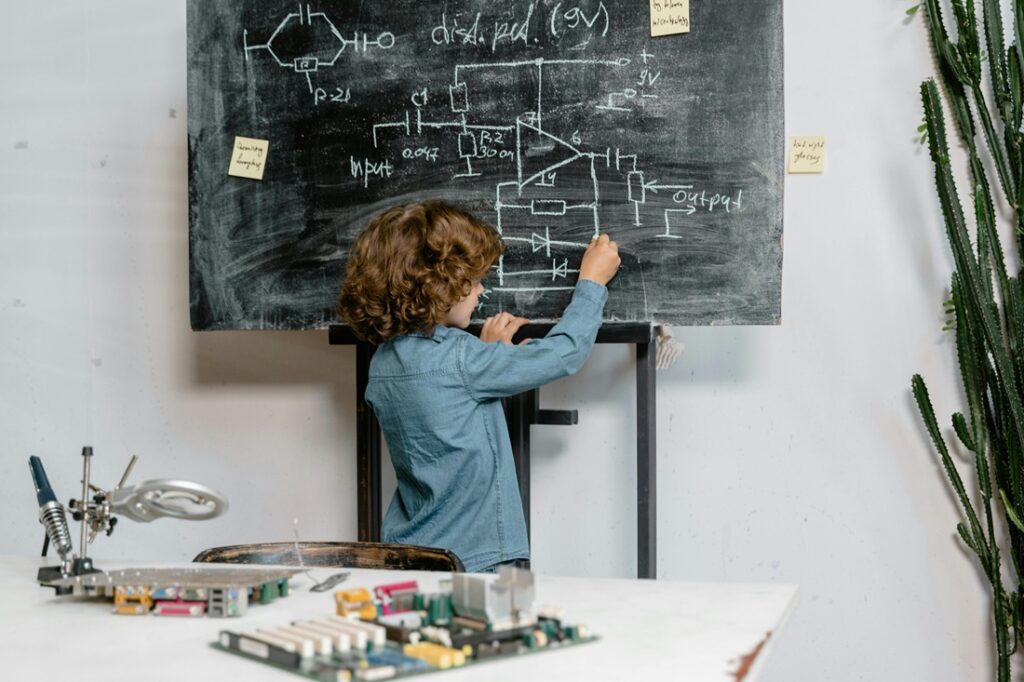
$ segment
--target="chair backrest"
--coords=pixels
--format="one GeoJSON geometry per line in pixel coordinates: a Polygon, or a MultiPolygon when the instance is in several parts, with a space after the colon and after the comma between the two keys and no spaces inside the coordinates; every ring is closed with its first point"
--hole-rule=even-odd
{"type": "MultiPolygon", "coordinates": [[[[410,545],[363,542],[299,542],[298,549],[306,566],[463,572],[464,567],[460,559],[452,552],[442,549],[410,545]]],[[[299,565],[295,542],[278,542],[218,547],[205,550],[194,557],[193,562],[239,563],[250,564],[299,565]]]]}

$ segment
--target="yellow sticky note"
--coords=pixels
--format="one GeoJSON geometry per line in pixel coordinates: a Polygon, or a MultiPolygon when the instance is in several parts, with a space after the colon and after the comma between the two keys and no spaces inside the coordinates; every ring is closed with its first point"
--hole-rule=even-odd
{"type": "Polygon", "coordinates": [[[789,173],[823,173],[825,169],[825,136],[793,136],[791,140],[789,154],[788,169],[789,173]]]}
{"type": "Polygon", "coordinates": [[[688,33],[690,29],[690,23],[689,0],[650,0],[650,13],[651,33],[652,37],[675,34],[688,33]]]}
{"type": "Polygon", "coordinates": [[[228,174],[232,176],[262,180],[270,141],[246,137],[236,136],[230,164],[228,174]]]}

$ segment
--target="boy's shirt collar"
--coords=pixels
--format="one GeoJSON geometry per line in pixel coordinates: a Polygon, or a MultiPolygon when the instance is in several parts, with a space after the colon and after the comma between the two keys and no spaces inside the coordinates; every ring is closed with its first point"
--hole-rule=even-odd
{"type": "Polygon", "coordinates": [[[451,329],[441,324],[435,326],[431,332],[409,332],[406,336],[425,338],[440,343],[451,333],[451,329]]]}

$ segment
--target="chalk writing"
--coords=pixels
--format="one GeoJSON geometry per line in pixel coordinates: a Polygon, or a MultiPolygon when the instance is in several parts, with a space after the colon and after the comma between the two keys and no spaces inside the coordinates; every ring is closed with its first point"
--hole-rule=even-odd
{"type": "Polygon", "coordinates": [[[464,45],[471,45],[483,47],[487,45],[485,32],[480,29],[480,23],[481,13],[474,14],[471,25],[460,25],[460,20],[457,16],[448,21],[446,14],[442,12],[441,23],[432,29],[431,36],[432,42],[436,45],[458,43],[464,45]]]}
{"type": "Polygon", "coordinates": [[[575,6],[563,11],[563,2],[558,2],[550,16],[549,29],[551,35],[557,38],[570,31],[580,29],[600,29],[600,37],[607,36],[610,25],[610,20],[607,8],[602,1],[589,15],[584,7],[575,6]]]}
{"type": "Polygon", "coordinates": [[[364,186],[368,188],[370,177],[385,178],[391,177],[393,170],[393,166],[390,160],[374,161],[367,159],[358,160],[350,156],[349,159],[350,172],[352,177],[363,178],[364,186]]]}
{"type": "Polygon", "coordinates": [[[432,162],[436,162],[438,158],[439,147],[424,147],[422,146],[414,148],[406,147],[402,150],[402,157],[405,159],[417,159],[421,158],[426,159],[432,162]]]}
{"type": "MultiPolygon", "coordinates": [[[[750,97],[777,84],[761,63],[743,63],[743,69],[723,69],[713,57],[754,33],[735,23],[744,38],[733,40],[733,33],[696,32],[684,40],[653,40],[649,36],[689,30],[689,3],[676,0],[651,0],[651,21],[625,0],[509,0],[501,4],[466,0],[357,6],[337,0],[255,8],[240,0],[217,0],[243,8],[216,12],[193,0],[189,12],[231,27],[221,31],[236,59],[208,61],[201,46],[225,42],[207,31],[189,52],[205,72],[231,74],[189,82],[204,91],[217,82],[232,92],[232,116],[238,130],[272,130],[281,140],[272,168],[280,175],[259,188],[276,202],[230,203],[237,216],[217,224],[240,254],[250,232],[264,241],[269,234],[289,248],[263,252],[213,271],[217,277],[262,277],[298,254],[317,267],[318,284],[303,274],[298,289],[320,291],[344,262],[356,231],[373,211],[389,202],[443,196],[465,203],[495,227],[507,247],[484,282],[483,311],[508,309],[557,315],[573,286],[583,254],[592,238],[608,230],[623,247],[624,268],[611,301],[607,319],[655,319],[661,309],[686,317],[693,300],[702,305],[699,320],[771,319],[780,229],[773,212],[775,194],[763,191],[780,170],[763,151],[766,130],[748,131],[750,97]],[[685,301],[666,293],[680,271],[687,273],[685,301]],[[767,286],[746,292],[752,266],[767,286]],[[697,278],[719,281],[710,299],[697,278]],[[298,204],[314,209],[299,215],[298,204]]],[[[271,326],[305,324],[306,318],[288,318],[284,282],[266,277],[245,314],[271,326]]],[[[238,158],[243,171],[262,170],[267,155],[238,158]]],[[[331,302],[320,295],[312,306],[325,309],[329,321],[331,302]]],[[[734,0],[728,2],[730,21],[744,13],[734,0]]]]}
{"type": "MultiPolygon", "coordinates": [[[[394,47],[396,39],[394,34],[389,31],[383,31],[372,37],[367,32],[353,31],[350,38],[345,38],[325,12],[312,12],[311,5],[307,4],[295,13],[288,13],[264,44],[249,44],[248,29],[243,31],[243,53],[247,62],[251,51],[262,50],[268,52],[278,65],[304,75],[315,106],[326,99],[327,91],[321,88],[315,88],[311,75],[325,68],[333,67],[346,50],[365,54],[370,48],[389,50],[394,47]],[[299,48],[302,52],[293,52],[299,48]]],[[[334,102],[349,102],[349,94],[338,89],[342,96],[335,95],[330,99],[334,102]]]]}
{"type": "Polygon", "coordinates": [[[317,87],[314,92],[314,102],[317,106],[322,102],[343,103],[347,103],[351,102],[351,92],[349,88],[336,87],[333,92],[329,92],[323,88],[317,87]]]}
{"type": "Polygon", "coordinates": [[[505,41],[510,44],[520,42],[524,45],[529,45],[529,33],[531,26],[531,20],[535,8],[535,4],[531,3],[528,7],[525,19],[518,21],[512,20],[508,21],[496,22],[495,24],[491,46],[492,52],[496,51],[497,47],[500,42],[505,41]]]}

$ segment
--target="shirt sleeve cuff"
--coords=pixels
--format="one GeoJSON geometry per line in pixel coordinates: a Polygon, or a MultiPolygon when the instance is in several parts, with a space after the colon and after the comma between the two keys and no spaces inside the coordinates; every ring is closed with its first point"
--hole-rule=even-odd
{"type": "Polygon", "coordinates": [[[586,279],[582,279],[577,282],[574,293],[574,298],[581,297],[601,306],[605,305],[608,295],[607,287],[593,280],[586,279]]]}

